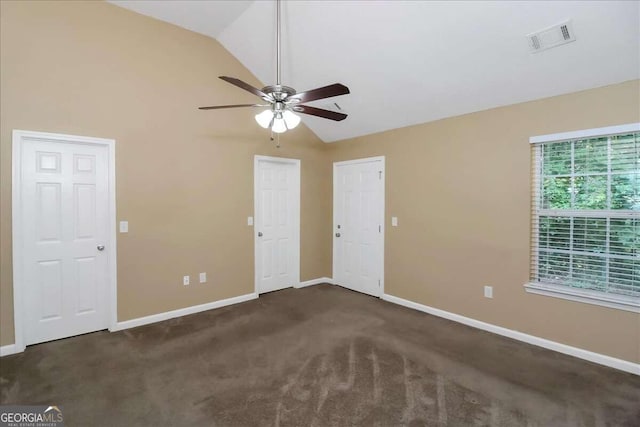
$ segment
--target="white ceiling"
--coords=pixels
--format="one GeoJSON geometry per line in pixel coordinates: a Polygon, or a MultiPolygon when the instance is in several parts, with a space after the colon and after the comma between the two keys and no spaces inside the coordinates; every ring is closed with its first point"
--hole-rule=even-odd
{"type": "Polygon", "coordinates": [[[201,0],[166,0],[162,1],[146,0],[108,0],[109,2],[142,14],[156,18],[211,37],[215,38],[231,23],[236,19],[252,4],[254,0],[217,0],[213,1],[201,0]]]}
{"type": "MultiPolygon", "coordinates": [[[[320,106],[334,100],[350,115],[345,121],[336,122],[303,115],[303,120],[325,143],[477,111],[640,78],[640,2],[631,1],[347,1],[283,1],[283,83],[301,91],[337,82],[347,85],[352,94],[312,104],[320,106]],[[571,18],[577,41],[535,54],[529,52],[526,35],[559,23],[571,18]]],[[[275,84],[275,2],[265,1],[111,1],[118,5],[216,38],[265,84],[275,84]]]]}

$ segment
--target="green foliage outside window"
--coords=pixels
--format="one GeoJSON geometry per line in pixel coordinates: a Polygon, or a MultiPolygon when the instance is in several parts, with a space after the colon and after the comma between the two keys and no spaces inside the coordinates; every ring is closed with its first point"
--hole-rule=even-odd
{"type": "Polygon", "coordinates": [[[538,277],[540,281],[582,288],[632,295],[640,295],[640,133],[545,144],[541,148],[541,181],[539,209],[557,211],[538,216],[539,245],[538,260],[538,277]],[[627,215],[622,218],[609,214],[613,212],[638,212],[638,215],[627,215]],[[590,216],[581,216],[580,211],[591,212],[590,216]],[[564,216],[561,211],[572,211],[564,216]]]}

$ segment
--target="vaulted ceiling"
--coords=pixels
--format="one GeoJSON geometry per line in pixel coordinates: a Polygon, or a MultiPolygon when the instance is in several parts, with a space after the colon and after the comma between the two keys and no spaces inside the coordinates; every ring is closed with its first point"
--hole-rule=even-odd
{"type": "MultiPolygon", "coordinates": [[[[335,109],[334,101],[350,116],[343,122],[334,122],[304,115],[303,120],[323,141],[329,142],[467,113],[621,82],[640,78],[640,1],[364,1],[283,1],[283,83],[300,91],[339,82],[351,88],[351,94],[313,103],[318,106],[335,109]],[[531,53],[526,35],[568,20],[572,23],[576,41],[549,50],[531,53]]],[[[215,38],[265,84],[275,84],[275,1],[118,1],[112,3],[215,38]]]]}

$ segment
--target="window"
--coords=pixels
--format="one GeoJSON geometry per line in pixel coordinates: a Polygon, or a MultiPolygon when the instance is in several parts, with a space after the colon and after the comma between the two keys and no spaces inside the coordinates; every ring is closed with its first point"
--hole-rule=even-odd
{"type": "Polygon", "coordinates": [[[640,312],[640,124],[628,125],[531,138],[534,161],[534,186],[532,206],[532,256],[530,284],[525,285],[528,292],[554,296],[633,311],[640,312]]]}

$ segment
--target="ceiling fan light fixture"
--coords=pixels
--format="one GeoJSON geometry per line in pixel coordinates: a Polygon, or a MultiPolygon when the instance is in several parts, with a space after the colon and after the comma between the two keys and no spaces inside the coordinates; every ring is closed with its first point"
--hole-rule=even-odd
{"type": "Polygon", "coordinates": [[[288,110],[283,113],[283,118],[288,129],[293,129],[298,126],[301,120],[299,116],[295,114],[291,111],[288,110]]]}
{"type": "Polygon", "coordinates": [[[256,121],[261,127],[266,128],[264,129],[269,128],[274,117],[274,114],[272,110],[268,109],[260,113],[255,116],[256,121]]]}
{"type": "Polygon", "coordinates": [[[287,126],[285,122],[285,120],[281,115],[277,115],[273,120],[272,131],[276,133],[283,133],[287,131],[287,126]]]}

